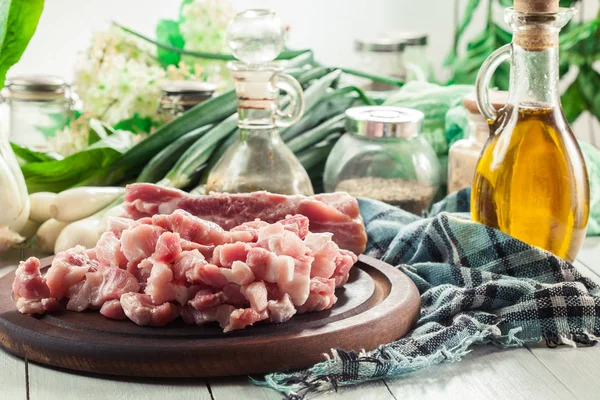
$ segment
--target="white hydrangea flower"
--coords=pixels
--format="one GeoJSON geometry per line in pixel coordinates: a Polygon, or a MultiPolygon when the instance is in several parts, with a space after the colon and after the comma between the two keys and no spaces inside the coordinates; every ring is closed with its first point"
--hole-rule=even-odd
{"type": "Polygon", "coordinates": [[[154,47],[121,31],[118,27],[112,27],[106,32],[101,32],[94,35],[91,46],[76,65],[74,82],[79,96],[83,104],[83,110],[111,125],[130,118],[137,114],[143,118],[149,117],[153,120],[159,120],[157,113],[158,99],[161,93],[161,83],[166,77],[166,72],[160,66],[153,55],[155,51],[154,47]]]}

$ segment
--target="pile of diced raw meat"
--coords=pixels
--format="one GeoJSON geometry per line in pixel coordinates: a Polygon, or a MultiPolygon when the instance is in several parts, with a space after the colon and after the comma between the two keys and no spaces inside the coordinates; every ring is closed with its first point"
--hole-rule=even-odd
{"type": "MultiPolygon", "coordinates": [[[[56,255],[44,278],[40,275],[40,261],[33,257],[19,265],[13,285],[13,297],[21,313],[38,314],[59,309],[62,301],[71,311],[97,310],[110,319],[129,319],[139,325],[162,326],[181,316],[187,324],[201,324],[217,321],[225,332],[243,328],[259,321],[278,322],[288,321],[294,314],[328,309],[336,303],[335,288],[344,284],[357,257],[348,247],[360,252],[364,251],[364,230],[355,199],[345,194],[329,205],[315,200],[304,200],[310,204],[298,210],[301,199],[313,199],[294,195],[295,208],[290,206],[290,197],[260,193],[258,197],[276,196],[282,211],[271,211],[270,223],[257,219],[223,228],[216,223],[208,221],[209,211],[200,218],[190,213],[190,207],[182,207],[182,198],[194,203],[193,198],[176,191],[163,189],[153,185],[132,185],[128,190],[128,207],[131,218],[114,217],[109,220],[109,227],[93,250],[79,246],[56,255]],[[336,227],[336,220],[344,227],[352,227],[357,234],[353,239],[336,227]],[[341,200],[353,199],[355,210],[341,200]],[[147,199],[134,198],[141,191],[147,199]],[[316,226],[320,232],[310,232],[309,227],[316,226]],[[154,201],[148,201],[149,192],[154,194],[154,201]],[[328,226],[333,233],[322,232],[328,226]],[[312,215],[301,215],[308,209],[312,215]],[[340,239],[337,245],[331,237],[340,239]]],[[[217,195],[223,205],[222,196],[234,197],[229,209],[217,209],[211,214],[216,219],[237,215],[249,195],[217,195]]],[[[266,217],[257,209],[256,216],[266,217]]],[[[249,213],[239,218],[249,219],[249,213]]]]}

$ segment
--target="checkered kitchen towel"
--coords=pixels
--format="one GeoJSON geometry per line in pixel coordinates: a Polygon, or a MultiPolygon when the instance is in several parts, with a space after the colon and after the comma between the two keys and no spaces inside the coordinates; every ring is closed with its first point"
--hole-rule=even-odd
{"type": "Polygon", "coordinates": [[[368,352],[358,353],[335,349],[329,359],[308,369],[289,373],[268,374],[262,382],[254,382],[283,392],[291,399],[298,399],[314,393],[335,390],[338,386],[356,384],[377,379],[394,377],[443,362],[458,361],[472,345],[491,343],[501,347],[520,346],[545,340],[550,347],[560,344],[596,344],[600,331],[600,288],[588,279],[582,277],[572,265],[542,250],[529,246],[498,231],[470,221],[468,211],[470,194],[468,188],[435,205],[429,218],[421,218],[401,210],[373,200],[359,199],[361,212],[365,221],[369,240],[366,253],[397,266],[415,282],[421,294],[421,316],[414,330],[406,337],[368,352]]]}

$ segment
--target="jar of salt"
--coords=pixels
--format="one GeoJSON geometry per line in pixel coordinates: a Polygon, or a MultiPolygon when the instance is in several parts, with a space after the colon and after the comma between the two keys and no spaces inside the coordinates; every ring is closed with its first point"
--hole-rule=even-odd
{"type": "MultiPolygon", "coordinates": [[[[490,127],[478,108],[475,96],[474,94],[469,94],[463,98],[463,104],[467,111],[468,127],[468,132],[465,133],[465,138],[457,141],[450,148],[448,158],[448,192],[449,194],[468,187],[472,185],[477,163],[486,141],[490,136],[490,127]]],[[[504,106],[507,102],[508,92],[502,91],[490,92],[490,99],[494,107],[498,110],[504,106]]]]}
{"type": "Polygon", "coordinates": [[[421,112],[410,108],[379,106],[368,106],[348,109],[346,113],[346,134],[341,137],[332,150],[327,160],[324,177],[325,191],[344,191],[356,197],[367,197],[382,201],[418,215],[429,207],[440,185],[440,165],[434,150],[421,134],[424,116],[421,112]]]}

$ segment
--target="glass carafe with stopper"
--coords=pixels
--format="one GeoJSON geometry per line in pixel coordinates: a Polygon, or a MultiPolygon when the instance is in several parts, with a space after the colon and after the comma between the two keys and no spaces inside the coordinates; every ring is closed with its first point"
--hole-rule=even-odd
{"type": "Polygon", "coordinates": [[[273,193],[310,195],[314,194],[311,182],[305,170],[291,150],[285,145],[279,134],[279,128],[289,126],[297,122],[303,113],[304,103],[302,88],[294,78],[282,72],[281,67],[271,63],[283,49],[285,32],[283,25],[271,10],[247,10],[237,15],[228,26],[228,41],[233,54],[241,62],[231,62],[227,65],[234,79],[238,103],[238,120],[239,138],[226,152],[212,170],[207,180],[206,193],[215,192],[239,193],[265,190],[273,193]],[[280,90],[286,92],[289,98],[289,104],[284,111],[280,109],[279,94],[280,90]]]}
{"type": "Polygon", "coordinates": [[[490,125],[490,134],[477,165],[472,192],[471,211],[474,220],[498,229],[529,244],[545,249],[570,262],[574,261],[585,237],[589,211],[589,183],[585,164],[581,151],[562,111],[558,86],[558,33],[573,15],[573,10],[558,7],[558,0],[515,0],[515,7],[506,10],[506,20],[513,28],[513,42],[499,49],[488,58],[478,76],[477,89],[478,105],[490,125]],[[489,102],[488,89],[491,76],[498,65],[508,59],[511,64],[509,96],[505,107],[497,112],[489,102]]]}

